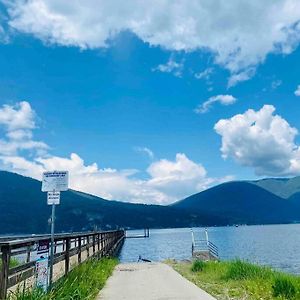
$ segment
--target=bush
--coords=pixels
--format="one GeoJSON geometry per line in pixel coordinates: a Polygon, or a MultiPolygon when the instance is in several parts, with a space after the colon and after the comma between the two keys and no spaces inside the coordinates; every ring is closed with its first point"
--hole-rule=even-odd
{"type": "Polygon", "coordinates": [[[264,279],[270,277],[272,273],[271,269],[264,267],[254,265],[240,260],[237,260],[229,264],[228,270],[225,276],[225,279],[240,280],[254,279],[259,278],[264,279]]]}
{"type": "Polygon", "coordinates": [[[203,271],[203,270],[205,266],[205,262],[204,262],[200,260],[196,260],[196,262],[195,260],[191,268],[192,273],[193,272],[198,272],[203,271]]]}
{"type": "Polygon", "coordinates": [[[275,278],[275,281],[272,286],[273,296],[276,297],[282,296],[285,299],[292,299],[295,297],[296,293],[296,289],[295,285],[291,279],[287,277],[282,276],[275,278]]]}

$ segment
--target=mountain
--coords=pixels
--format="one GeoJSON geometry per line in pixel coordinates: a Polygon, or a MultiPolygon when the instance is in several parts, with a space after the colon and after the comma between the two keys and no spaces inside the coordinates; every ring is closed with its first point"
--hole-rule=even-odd
{"type": "MultiPolygon", "coordinates": [[[[134,204],[107,200],[84,193],[79,192],[72,190],[61,193],[61,203],[56,210],[56,232],[90,230],[96,226],[102,229],[109,229],[121,227],[140,228],[147,228],[186,227],[207,225],[223,225],[229,222],[226,218],[187,211],[173,207],[154,205],[134,204]]],[[[47,221],[51,214],[51,207],[46,204],[46,193],[41,192],[41,184],[39,181],[12,173],[0,171],[0,234],[49,233],[49,226],[47,221]]]]}
{"type": "MultiPolygon", "coordinates": [[[[186,198],[171,205],[167,206],[136,204],[107,200],[88,194],[72,190],[62,193],[61,202],[56,211],[56,232],[91,230],[95,227],[103,230],[118,228],[161,228],[245,224],[258,224],[291,223],[300,221],[300,194],[298,184],[300,177],[289,179],[267,179],[256,181],[237,181],[224,183],[186,198]]],[[[39,181],[9,172],[0,171],[0,234],[49,233],[48,219],[51,213],[51,207],[46,204],[46,193],[41,192],[41,185],[39,181]]]]}
{"type": "Polygon", "coordinates": [[[230,220],[230,223],[255,224],[285,223],[296,222],[300,221],[300,213],[295,202],[290,199],[284,199],[268,191],[257,184],[241,181],[235,181],[222,184],[191,196],[172,205],[172,207],[188,210],[196,213],[201,211],[203,213],[212,214],[225,217],[230,220]]]}
{"type": "Polygon", "coordinates": [[[289,198],[295,194],[300,192],[300,176],[296,176],[298,177],[290,178],[268,178],[255,181],[248,181],[251,183],[263,188],[268,191],[282,198],[288,199],[289,198]]]}

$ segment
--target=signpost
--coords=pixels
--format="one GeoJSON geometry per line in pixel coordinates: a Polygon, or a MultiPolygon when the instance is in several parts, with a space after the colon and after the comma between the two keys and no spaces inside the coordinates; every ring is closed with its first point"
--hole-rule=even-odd
{"type": "Polygon", "coordinates": [[[42,192],[47,192],[47,201],[48,205],[52,205],[51,228],[51,238],[50,259],[50,263],[49,270],[50,268],[49,283],[51,288],[53,277],[53,273],[54,251],[54,246],[55,212],[55,205],[58,205],[60,202],[60,191],[68,191],[68,171],[54,171],[52,172],[43,172],[42,188],[42,192]]]}

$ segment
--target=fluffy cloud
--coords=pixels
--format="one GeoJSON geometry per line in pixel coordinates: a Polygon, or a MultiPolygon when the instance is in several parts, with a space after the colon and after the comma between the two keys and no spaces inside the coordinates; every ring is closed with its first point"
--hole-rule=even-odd
{"type": "Polygon", "coordinates": [[[219,95],[211,97],[201,105],[198,106],[195,110],[196,113],[204,113],[208,112],[211,107],[214,103],[218,102],[223,105],[230,105],[234,104],[237,100],[236,98],[231,95],[219,95]]]}
{"type": "Polygon", "coordinates": [[[16,154],[19,150],[26,150],[45,151],[48,147],[46,144],[40,141],[34,141],[32,138],[32,130],[36,127],[35,122],[35,113],[28,102],[24,101],[19,103],[14,106],[8,105],[4,105],[0,110],[0,126],[4,127],[6,137],[0,139],[0,155],[12,155],[16,154]]]}
{"type": "Polygon", "coordinates": [[[109,41],[122,31],[128,30],[134,33],[145,42],[155,46],[160,46],[169,50],[182,51],[192,51],[203,49],[211,51],[215,56],[215,62],[230,70],[232,74],[230,86],[241,80],[245,80],[253,74],[252,68],[265,60],[267,53],[290,53],[298,45],[300,36],[300,2],[296,0],[280,0],[270,1],[252,0],[231,1],[191,0],[153,0],[150,6],[147,1],[133,0],[127,1],[115,0],[109,1],[103,0],[75,1],[47,0],[5,0],[8,10],[10,27],[22,32],[29,33],[48,43],[79,47],[83,49],[105,47],[109,46],[109,41]]]}
{"type": "MultiPolygon", "coordinates": [[[[78,154],[73,153],[68,157],[64,157],[54,156],[49,153],[49,147],[44,143],[33,139],[33,130],[36,126],[35,120],[36,116],[28,102],[21,102],[13,106],[6,105],[0,108],[0,124],[4,129],[6,138],[0,140],[0,168],[15,172],[23,175],[35,178],[40,180],[43,172],[47,170],[68,170],[70,173],[70,184],[71,188],[100,196],[107,199],[114,199],[132,202],[154,203],[167,204],[202,190],[212,184],[231,179],[231,178],[216,179],[208,178],[205,170],[203,166],[192,161],[184,154],[176,154],[175,161],[168,160],[164,159],[152,162],[146,171],[147,179],[139,179],[139,171],[130,169],[126,170],[119,170],[108,168],[101,168],[95,163],[87,165],[84,161],[78,154]]],[[[149,149],[145,147],[140,147],[135,150],[145,152],[150,158],[154,158],[153,152],[149,149]]]]}
{"type": "Polygon", "coordinates": [[[297,134],[297,129],[291,127],[287,121],[278,115],[274,115],[275,107],[271,105],[264,105],[258,112],[250,109],[243,114],[236,115],[229,119],[223,119],[217,122],[214,127],[216,131],[222,138],[222,144],[221,151],[224,158],[232,158],[240,164],[244,166],[253,167],[257,175],[268,175],[272,176],[295,175],[300,173],[300,151],[299,146],[295,144],[295,138],[297,134]]]}
{"type": "Polygon", "coordinates": [[[69,170],[70,174],[70,184],[71,188],[100,196],[107,199],[114,199],[123,201],[149,203],[167,204],[202,190],[213,184],[231,179],[231,177],[220,179],[211,179],[206,176],[206,172],[202,165],[196,163],[187,158],[185,154],[177,154],[174,162],[166,159],[154,162],[147,168],[148,179],[142,180],[137,178],[138,170],[119,170],[108,168],[99,168],[96,163],[90,165],[86,165],[81,157],[73,152],[69,158],[53,156],[43,157],[36,157],[32,160],[27,159],[19,156],[0,156],[4,168],[17,173],[35,178],[40,180],[42,172],[48,170],[69,170]]]}
{"type": "Polygon", "coordinates": [[[300,85],[298,85],[297,88],[294,93],[296,96],[300,96],[300,85]]]}
{"type": "Polygon", "coordinates": [[[151,70],[154,71],[159,71],[165,73],[171,73],[175,76],[177,77],[181,77],[184,65],[183,62],[181,62],[179,63],[174,60],[174,58],[170,57],[170,58],[166,64],[161,64],[151,70]]]}

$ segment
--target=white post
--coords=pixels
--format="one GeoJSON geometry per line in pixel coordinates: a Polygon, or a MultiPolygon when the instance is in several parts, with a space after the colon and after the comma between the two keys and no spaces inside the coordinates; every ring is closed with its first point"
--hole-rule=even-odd
{"type": "Polygon", "coordinates": [[[206,239],[207,247],[209,244],[208,232],[206,228],[205,231],[206,239]]]}
{"type": "Polygon", "coordinates": [[[51,225],[51,240],[50,257],[50,269],[49,284],[50,288],[51,288],[53,280],[53,273],[54,255],[54,238],[55,220],[55,204],[52,204],[52,208],[51,225]]]}
{"type": "Polygon", "coordinates": [[[191,230],[192,238],[192,242],[193,248],[195,245],[194,233],[192,229],[191,230]]]}

